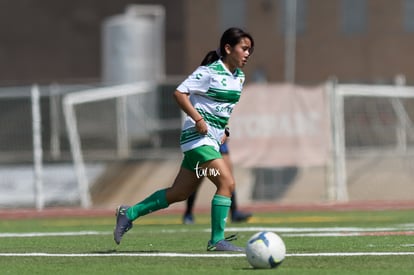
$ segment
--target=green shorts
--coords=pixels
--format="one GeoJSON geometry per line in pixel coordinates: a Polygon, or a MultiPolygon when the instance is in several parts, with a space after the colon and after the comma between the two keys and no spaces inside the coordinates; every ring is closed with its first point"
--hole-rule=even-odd
{"type": "Polygon", "coordinates": [[[182,162],[181,167],[194,171],[197,166],[211,160],[215,159],[222,158],[221,153],[215,150],[213,146],[204,145],[185,152],[184,153],[184,158],[182,162]]]}

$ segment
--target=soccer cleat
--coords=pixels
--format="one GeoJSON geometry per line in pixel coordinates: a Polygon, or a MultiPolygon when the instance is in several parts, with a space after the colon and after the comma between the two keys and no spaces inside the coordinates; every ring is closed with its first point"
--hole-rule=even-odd
{"type": "Polygon", "coordinates": [[[232,222],[244,222],[248,220],[252,215],[251,213],[243,212],[237,210],[231,213],[233,214],[231,216],[232,222]]]}
{"type": "Polygon", "coordinates": [[[232,244],[228,240],[224,239],[225,240],[222,240],[213,245],[211,242],[212,241],[209,241],[207,247],[207,251],[226,251],[241,252],[245,252],[245,249],[241,247],[236,246],[232,244]]]}
{"type": "Polygon", "coordinates": [[[183,224],[188,224],[186,225],[193,224],[194,224],[194,218],[192,214],[185,214],[183,218],[183,224]]]}
{"type": "Polygon", "coordinates": [[[128,219],[126,215],[126,212],[130,206],[122,205],[116,209],[116,224],[114,230],[114,241],[119,245],[121,241],[123,235],[133,227],[133,225],[132,221],[128,219]]]}

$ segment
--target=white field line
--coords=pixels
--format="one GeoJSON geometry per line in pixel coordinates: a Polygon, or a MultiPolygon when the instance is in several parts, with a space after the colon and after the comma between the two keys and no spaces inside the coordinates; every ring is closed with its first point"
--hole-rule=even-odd
{"type": "Polygon", "coordinates": [[[226,228],[226,231],[233,232],[253,232],[266,231],[270,231],[278,233],[290,233],[307,232],[311,233],[318,232],[326,232],[330,233],[337,232],[374,232],[395,231],[410,230],[414,230],[414,225],[410,224],[404,224],[397,227],[379,227],[371,228],[373,227],[368,228],[362,227],[322,227],[308,228],[302,227],[298,228],[292,227],[248,227],[244,228],[230,227],[226,228]]]}
{"type": "MultiPolygon", "coordinates": [[[[356,227],[334,227],[310,228],[278,227],[230,227],[226,228],[226,232],[248,232],[271,231],[280,234],[285,237],[318,237],[360,236],[362,232],[377,232],[414,231],[414,224],[409,224],[407,225],[400,225],[397,227],[368,228],[356,227]]],[[[103,231],[78,231],[76,232],[37,232],[15,233],[7,232],[9,233],[0,233],[0,238],[17,237],[39,237],[62,236],[74,236],[97,235],[111,235],[113,232],[103,231]]],[[[194,232],[194,229],[181,229],[177,230],[161,229],[160,233],[177,233],[194,232]]],[[[202,229],[201,232],[210,232],[210,229],[202,229]]]]}
{"type": "MultiPolygon", "coordinates": [[[[42,233],[38,232],[26,233],[0,233],[0,238],[18,238],[39,237],[48,237],[71,236],[76,236],[99,235],[112,235],[112,232],[91,232],[93,231],[87,232],[82,231],[80,232],[56,232],[42,233]]],[[[284,237],[349,237],[364,236],[368,236],[360,232],[340,232],[332,233],[326,232],[328,233],[281,233],[280,235],[284,237]]],[[[408,231],[409,235],[413,235],[412,231],[408,231]]],[[[400,235],[404,235],[402,230],[400,235]]],[[[392,231],[385,231],[388,232],[394,232],[392,231]]],[[[376,236],[374,233],[372,236],[376,236]]]]}
{"type": "MultiPolygon", "coordinates": [[[[284,236],[354,236],[360,232],[382,232],[386,231],[390,232],[403,229],[401,227],[395,228],[361,228],[351,227],[342,228],[338,227],[334,228],[295,228],[261,227],[253,227],[249,228],[228,228],[228,231],[248,232],[253,231],[272,231],[280,233],[285,232],[284,236]],[[355,233],[344,234],[344,232],[353,232],[355,233]],[[298,232],[309,232],[307,233],[296,233],[298,232]]],[[[244,253],[217,253],[198,254],[182,253],[72,253],[38,253],[0,253],[0,257],[115,257],[119,256],[138,257],[202,257],[206,258],[223,257],[245,257],[244,253]]],[[[328,257],[351,256],[373,256],[414,255],[414,252],[334,252],[332,253],[293,253],[285,255],[288,257],[328,257]]],[[[100,235],[111,235],[113,232],[87,231],[79,231],[77,232],[40,232],[18,233],[0,233],[0,237],[39,237],[62,236],[100,235]]],[[[171,233],[178,232],[173,230],[163,230],[160,232],[171,233]]],[[[181,232],[184,230],[177,230],[181,232]]]]}
{"type": "Polygon", "coordinates": [[[0,253],[0,257],[61,257],[192,257],[190,258],[199,257],[209,258],[226,257],[245,257],[245,254],[228,254],[230,253],[224,254],[216,254],[212,253],[206,254],[201,254],[179,253],[72,253],[38,253],[0,253]]]}
{"type": "Polygon", "coordinates": [[[4,238],[13,237],[13,238],[20,237],[44,237],[65,236],[75,236],[96,235],[108,235],[112,234],[111,232],[107,232],[89,231],[80,231],[76,232],[38,232],[18,233],[0,233],[0,238],[4,238]]]}
{"type": "Polygon", "coordinates": [[[330,232],[322,233],[282,233],[281,236],[286,237],[348,237],[369,236],[378,236],[399,235],[414,235],[414,231],[370,231],[366,232],[338,232],[328,233],[330,232]]]}
{"type": "MultiPolygon", "coordinates": [[[[245,254],[239,253],[213,253],[201,254],[179,253],[72,253],[24,253],[0,253],[0,257],[175,257],[198,258],[224,258],[241,257],[245,257],[245,254]]],[[[286,257],[333,257],[366,256],[409,256],[414,255],[414,252],[342,252],[334,252],[330,253],[296,253],[286,254],[286,257]]]]}

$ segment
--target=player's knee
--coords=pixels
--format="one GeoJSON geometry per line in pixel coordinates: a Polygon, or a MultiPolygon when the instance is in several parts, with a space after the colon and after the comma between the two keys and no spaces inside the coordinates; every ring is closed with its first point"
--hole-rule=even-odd
{"type": "Polygon", "coordinates": [[[178,202],[186,200],[188,198],[189,194],[183,190],[181,190],[177,188],[169,188],[167,191],[167,201],[170,203],[178,202]]]}
{"type": "Polygon", "coordinates": [[[223,187],[221,188],[225,190],[229,193],[232,193],[234,191],[235,187],[235,182],[232,180],[226,180],[228,181],[224,181],[221,186],[223,187]]]}

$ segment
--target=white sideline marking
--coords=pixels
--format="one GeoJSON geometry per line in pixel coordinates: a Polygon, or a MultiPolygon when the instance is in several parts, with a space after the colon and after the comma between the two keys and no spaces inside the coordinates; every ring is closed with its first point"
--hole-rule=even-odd
{"type": "Polygon", "coordinates": [[[398,235],[402,236],[403,235],[414,235],[414,231],[368,231],[364,232],[348,232],[326,233],[282,233],[281,235],[284,237],[349,237],[368,236],[379,236],[398,235]]]}
{"type": "Polygon", "coordinates": [[[305,228],[299,227],[301,228],[289,227],[248,227],[244,228],[230,227],[226,228],[226,232],[249,232],[270,231],[283,233],[284,232],[290,233],[301,232],[330,232],[328,233],[337,232],[375,232],[380,231],[380,232],[384,231],[407,230],[414,230],[414,225],[400,225],[400,227],[381,227],[383,228],[378,227],[372,228],[374,227],[323,227],[305,228]]]}
{"type": "Polygon", "coordinates": [[[55,254],[56,253],[0,253],[0,257],[8,257],[6,256],[15,257],[120,257],[118,256],[125,257],[189,257],[193,258],[196,257],[211,258],[224,257],[246,257],[245,254],[216,254],[212,253],[206,254],[201,254],[179,253],[72,253],[62,253],[64,254],[59,253],[55,254]]]}
{"type": "MultiPolygon", "coordinates": [[[[334,237],[359,236],[358,232],[388,232],[410,230],[414,230],[414,224],[409,224],[396,227],[370,228],[356,227],[326,227],[306,228],[284,227],[245,227],[247,228],[230,227],[225,230],[228,232],[249,232],[270,231],[278,233],[286,237],[326,237],[330,236],[334,237]]],[[[38,237],[61,236],[73,236],[96,235],[111,235],[113,232],[91,231],[79,231],[77,232],[38,232],[16,233],[0,233],[0,238],[17,237],[38,237]]],[[[172,229],[160,229],[161,233],[193,232],[194,230],[190,229],[170,230],[172,229]]],[[[202,229],[201,232],[210,232],[210,229],[202,229]]]]}
{"type": "Polygon", "coordinates": [[[79,231],[77,232],[38,232],[18,233],[0,233],[0,238],[13,237],[40,237],[59,236],[74,236],[95,235],[109,235],[113,233],[108,232],[88,231],[79,231]]]}
{"type": "MultiPolygon", "coordinates": [[[[238,257],[245,257],[245,254],[220,254],[222,253],[216,254],[212,253],[204,254],[176,253],[83,253],[85,254],[77,253],[72,254],[70,253],[66,254],[42,253],[0,253],[0,257],[120,257],[118,256],[126,257],[184,257],[193,258],[197,257],[201,258],[238,257]]],[[[327,257],[350,256],[395,256],[414,255],[414,252],[343,252],[335,252],[331,253],[306,253],[286,254],[286,257],[327,257]]]]}
{"type": "Polygon", "coordinates": [[[294,257],[319,257],[344,256],[393,256],[410,255],[414,255],[414,251],[412,252],[342,252],[322,253],[304,253],[292,254],[288,254],[285,256],[294,257]]]}

